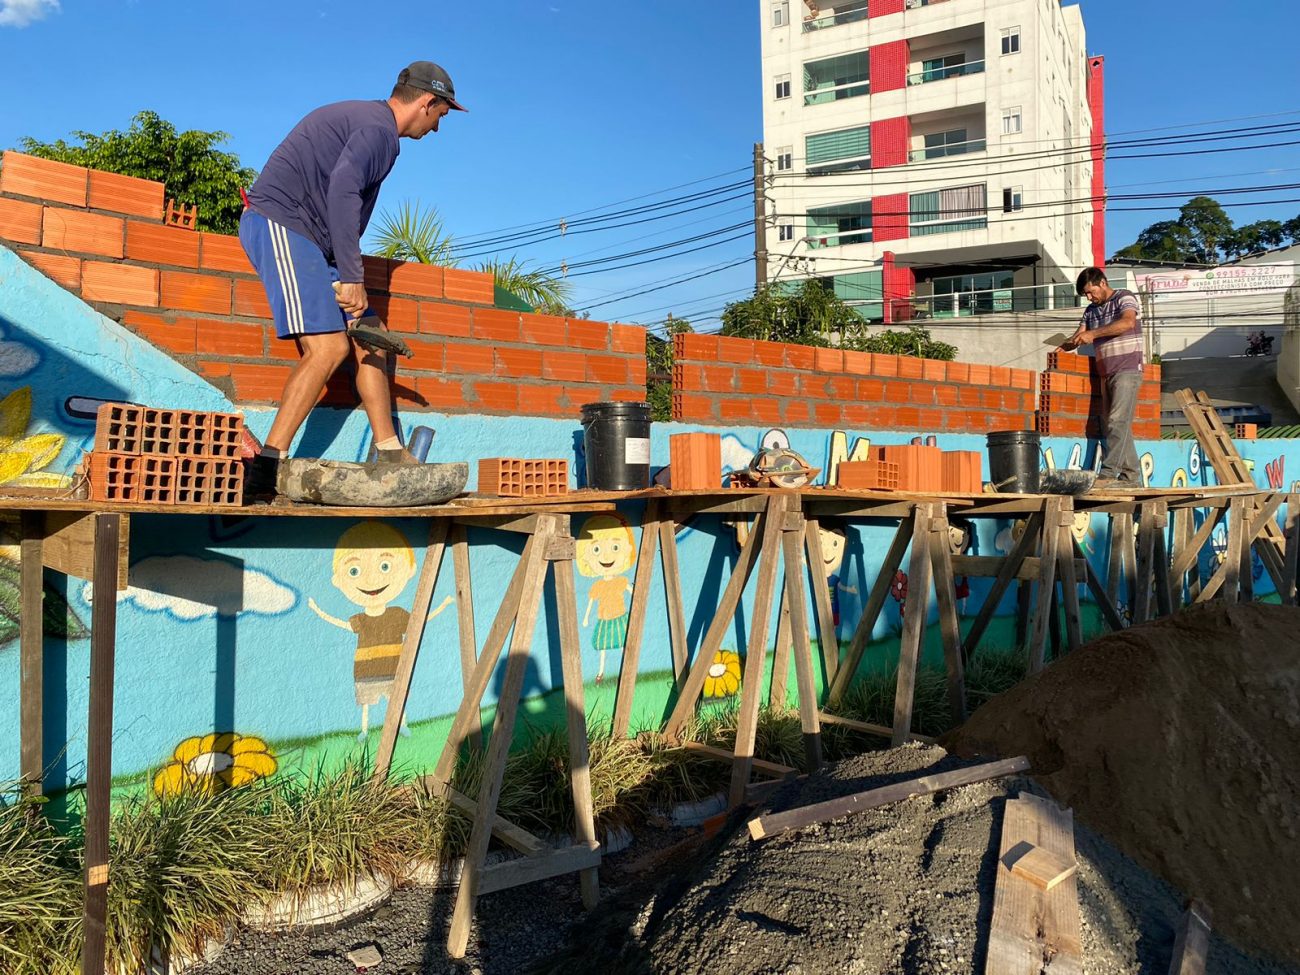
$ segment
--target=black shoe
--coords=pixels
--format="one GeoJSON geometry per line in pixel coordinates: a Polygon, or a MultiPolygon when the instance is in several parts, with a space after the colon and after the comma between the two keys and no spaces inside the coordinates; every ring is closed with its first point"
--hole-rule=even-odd
{"type": "Polygon", "coordinates": [[[277,493],[277,483],[281,459],[269,457],[259,454],[248,460],[245,465],[243,487],[243,504],[268,503],[274,499],[277,493]]]}

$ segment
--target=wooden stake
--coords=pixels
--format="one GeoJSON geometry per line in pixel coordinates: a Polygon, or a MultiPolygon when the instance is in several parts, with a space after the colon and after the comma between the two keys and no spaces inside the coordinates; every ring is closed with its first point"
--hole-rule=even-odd
{"type": "Polygon", "coordinates": [[[931,562],[928,545],[933,506],[921,503],[917,508],[913,533],[906,600],[904,605],[902,633],[900,639],[892,744],[897,747],[906,741],[910,732],[914,701],[915,681],[927,621],[931,583],[931,562]]]}
{"type": "Polygon", "coordinates": [[[1190,901],[1178,928],[1172,952],[1169,975],[1204,975],[1208,960],[1212,914],[1208,906],[1199,901],[1190,901]]]}
{"type": "MultiPolygon", "coordinates": [[[[466,527],[463,523],[457,522],[452,525],[449,538],[452,546],[460,651],[463,694],[468,694],[472,674],[477,664],[477,640],[475,628],[472,593],[470,557],[466,527]]],[[[481,723],[476,723],[470,730],[471,745],[476,750],[482,751],[483,743],[481,723]]]]}
{"type": "Polygon", "coordinates": [[[805,522],[805,547],[817,621],[819,644],[826,687],[834,680],[839,663],[839,648],[834,619],[832,595],[829,590],[829,582],[825,570],[825,560],[821,542],[820,526],[818,520],[809,518],[805,522]]]}
{"type": "Polygon", "coordinates": [[[945,515],[941,514],[932,521],[928,543],[944,654],[950,715],[954,726],[962,724],[966,718],[963,651],[956,597],[948,521],[945,515]]]}
{"type": "Polygon", "coordinates": [[[1002,567],[995,579],[986,598],[966,635],[964,645],[967,662],[973,656],[982,636],[995,614],[999,603],[1012,581],[1016,579],[1023,559],[1032,551],[1043,524],[1042,512],[1035,512],[1027,519],[1024,531],[1002,563],[1002,567]]]}
{"type": "MultiPolygon", "coordinates": [[[[802,580],[801,552],[806,536],[801,539],[801,529],[783,531],[782,542],[784,553],[785,584],[783,593],[794,654],[801,726],[805,750],[805,770],[810,772],[822,766],[822,755],[818,707],[811,652],[809,623],[802,580]]],[[[814,578],[819,574],[814,567],[814,578]]]]}
{"type": "Polygon", "coordinates": [[[1077,650],[1082,644],[1082,624],[1075,561],[1075,542],[1073,534],[1074,514],[1072,504],[1067,502],[1062,505],[1061,520],[1057,530],[1060,536],[1058,544],[1058,573],[1061,583],[1061,595],[1067,648],[1071,651],[1077,650]]]}
{"type": "Polygon", "coordinates": [[[778,626],[773,653],[772,673],[769,690],[769,705],[775,709],[784,709],[786,705],[788,674],[792,649],[791,614],[785,588],[779,593],[778,626]]]}
{"type": "Polygon", "coordinates": [[[385,781],[389,771],[399,729],[404,716],[413,672],[441,565],[448,528],[446,519],[430,519],[428,541],[397,666],[393,687],[386,710],[373,775],[375,781],[385,781]]]}
{"type": "Polygon", "coordinates": [[[1117,631],[1125,628],[1125,624],[1113,602],[1086,558],[1079,543],[1071,535],[1071,540],[1076,557],[1083,565],[1086,583],[1112,631],[1117,631]]]}
{"type": "Polygon", "coordinates": [[[43,793],[44,771],[44,696],[43,675],[44,661],[43,560],[44,516],[38,512],[23,511],[20,517],[20,752],[20,770],[24,793],[29,796],[39,796],[43,793]]]}
{"type": "Polygon", "coordinates": [[[676,521],[670,515],[663,514],[659,523],[661,559],[669,626],[674,677],[679,682],[684,678],[689,655],[687,626],[685,621],[676,535],[676,521]]]}
{"type": "Polygon", "coordinates": [[[1041,534],[1040,563],[1037,603],[1029,645],[1029,674],[1037,673],[1043,667],[1047,632],[1055,584],[1055,577],[1062,506],[1059,498],[1049,498],[1045,503],[1041,534]]]}
{"type": "Polygon", "coordinates": [[[618,739],[627,737],[631,714],[648,602],[659,534],[660,501],[653,499],[647,503],[643,520],[630,610],[619,675],[611,736],[618,739]]]}
{"type": "Polygon", "coordinates": [[[1135,599],[1132,605],[1132,617],[1135,624],[1145,623],[1152,618],[1151,607],[1151,598],[1154,581],[1154,537],[1156,530],[1154,504],[1148,502],[1140,505],[1135,579],[1136,583],[1135,599]]]}

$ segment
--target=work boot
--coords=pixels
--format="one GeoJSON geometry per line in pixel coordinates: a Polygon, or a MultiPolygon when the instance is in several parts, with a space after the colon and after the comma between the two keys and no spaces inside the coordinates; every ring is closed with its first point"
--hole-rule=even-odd
{"type": "Polygon", "coordinates": [[[243,493],[243,504],[269,503],[276,497],[278,476],[282,458],[273,458],[258,454],[246,461],[244,470],[243,493]]]}

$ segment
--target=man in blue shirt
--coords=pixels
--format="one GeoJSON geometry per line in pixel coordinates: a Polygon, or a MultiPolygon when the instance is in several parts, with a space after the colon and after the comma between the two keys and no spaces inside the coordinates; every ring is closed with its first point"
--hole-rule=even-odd
{"type": "Polygon", "coordinates": [[[348,323],[367,311],[360,244],[382,184],[398,157],[400,137],[418,139],[438,130],[440,120],[452,109],[463,111],[446,70],[431,62],[418,60],[403,70],[387,100],[339,102],[322,107],[305,116],[276,149],[246,195],[246,208],[241,219],[240,240],[267,292],[279,338],[296,341],[301,358],[288,377],[277,412],[260,455],[252,460],[245,477],[245,498],[264,498],[274,494],[279,463],[334,372],[350,357],[356,358],[356,387],[371,426],[380,462],[415,463],[394,430],[386,354],[356,345],[347,334],[348,323]]]}

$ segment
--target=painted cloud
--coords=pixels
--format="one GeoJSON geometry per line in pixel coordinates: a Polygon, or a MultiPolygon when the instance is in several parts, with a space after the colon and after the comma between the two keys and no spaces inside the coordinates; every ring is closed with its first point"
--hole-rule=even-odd
{"type": "MultiPolygon", "coordinates": [[[[188,621],[216,615],[231,617],[244,613],[276,615],[286,612],[297,603],[296,593],[263,572],[246,568],[218,559],[201,559],[188,556],[149,557],[131,566],[128,589],[118,594],[118,603],[131,602],[145,611],[166,612],[178,619],[188,621]]],[[[88,604],[92,601],[93,589],[88,582],[81,593],[88,604]]]]}

